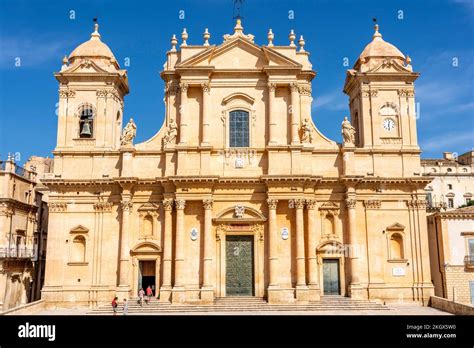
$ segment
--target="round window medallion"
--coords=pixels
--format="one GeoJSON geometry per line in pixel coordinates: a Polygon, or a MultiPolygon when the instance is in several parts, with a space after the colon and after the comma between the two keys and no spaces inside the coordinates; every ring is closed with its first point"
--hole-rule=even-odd
{"type": "Polygon", "coordinates": [[[284,227],[281,231],[281,236],[283,240],[287,240],[289,237],[289,232],[288,228],[284,227]]]}
{"type": "Polygon", "coordinates": [[[192,228],[192,229],[190,233],[191,240],[193,241],[197,240],[198,236],[198,232],[196,228],[192,228]]]}

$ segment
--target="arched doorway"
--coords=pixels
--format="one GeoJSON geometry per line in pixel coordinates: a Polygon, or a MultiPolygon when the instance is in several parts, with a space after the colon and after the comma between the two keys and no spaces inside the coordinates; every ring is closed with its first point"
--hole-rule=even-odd
{"type": "Polygon", "coordinates": [[[344,246],[339,241],[333,240],[329,240],[319,244],[316,250],[319,269],[321,289],[321,295],[327,296],[334,295],[346,295],[344,271],[344,246]]]}
{"type": "Polygon", "coordinates": [[[154,296],[159,296],[160,283],[161,279],[160,275],[161,263],[161,248],[153,242],[145,241],[136,245],[131,251],[133,270],[133,283],[131,296],[134,297],[138,296],[138,292],[140,288],[146,289],[149,285],[152,288],[154,296]]]}

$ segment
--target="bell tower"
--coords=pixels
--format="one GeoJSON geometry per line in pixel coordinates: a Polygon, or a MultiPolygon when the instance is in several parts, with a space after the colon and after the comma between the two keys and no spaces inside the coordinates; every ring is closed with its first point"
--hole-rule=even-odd
{"type": "Polygon", "coordinates": [[[123,118],[124,97],[129,91],[127,75],[126,70],[122,70],[109,47],[101,41],[98,30],[99,26],[96,22],[90,39],[77,47],[69,56],[63,58],[61,70],[54,75],[59,82],[58,126],[56,151],[62,151],[84,149],[118,149],[120,145],[120,140],[123,118]]]}
{"type": "Polygon", "coordinates": [[[347,70],[344,92],[349,96],[350,115],[351,123],[355,128],[356,132],[355,139],[355,146],[363,148],[412,149],[418,149],[416,126],[416,115],[414,93],[414,82],[420,74],[413,71],[410,57],[402,54],[398,48],[382,39],[378,24],[376,23],[372,41],[365,48],[352,69],[347,70]]]}

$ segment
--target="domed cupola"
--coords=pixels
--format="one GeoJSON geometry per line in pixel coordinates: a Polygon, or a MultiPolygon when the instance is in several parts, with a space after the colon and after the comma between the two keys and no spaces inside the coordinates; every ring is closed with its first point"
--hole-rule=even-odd
{"type": "Polygon", "coordinates": [[[379,31],[379,26],[377,23],[375,26],[375,32],[372,40],[365,48],[362,52],[354,67],[355,70],[366,71],[370,70],[379,64],[383,61],[387,59],[394,59],[399,61],[402,65],[406,60],[405,56],[402,53],[397,47],[383,40],[382,35],[379,31]]]}
{"type": "Polygon", "coordinates": [[[69,61],[72,66],[76,62],[80,62],[87,59],[92,60],[98,65],[104,68],[112,66],[116,69],[120,68],[117,61],[114,56],[110,48],[100,39],[101,35],[98,31],[99,25],[95,22],[94,28],[94,32],[91,33],[91,38],[87,41],[75,48],[69,56],[69,61]]]}

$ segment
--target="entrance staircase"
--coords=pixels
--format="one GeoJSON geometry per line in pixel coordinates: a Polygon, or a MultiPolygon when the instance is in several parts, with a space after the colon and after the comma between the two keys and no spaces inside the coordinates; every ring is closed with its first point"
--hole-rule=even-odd
{"type": "MultiPolygon", "coordinates": [[[[154,298],[147,304],[144,303],[142,308],[135,299],[130,300],[128,314],[132,315],[137,314],[182,314],[229,313],[242,314],[248,312],[255,312],[263,314],[275,314],[278,312],[311,312],[334,311],[381,311],[390,310],[389,307],[373,302],[366,300],[354,300],[346,297],[338,296],[323,296],[320,301],[311,302],[308,304],[268,304],[264,299],[256,297],[240,297],[228,297],[216,299],[213,304],[208,305],[200,304],[177,304],[163,303],[154,298]]],[[[93,315],[109,315],[114,314],[110,305],[103,305],[87,313],[93,315]]],[[[120,302],[117,315],[122,315],[122,304],[120,302]]]]}

